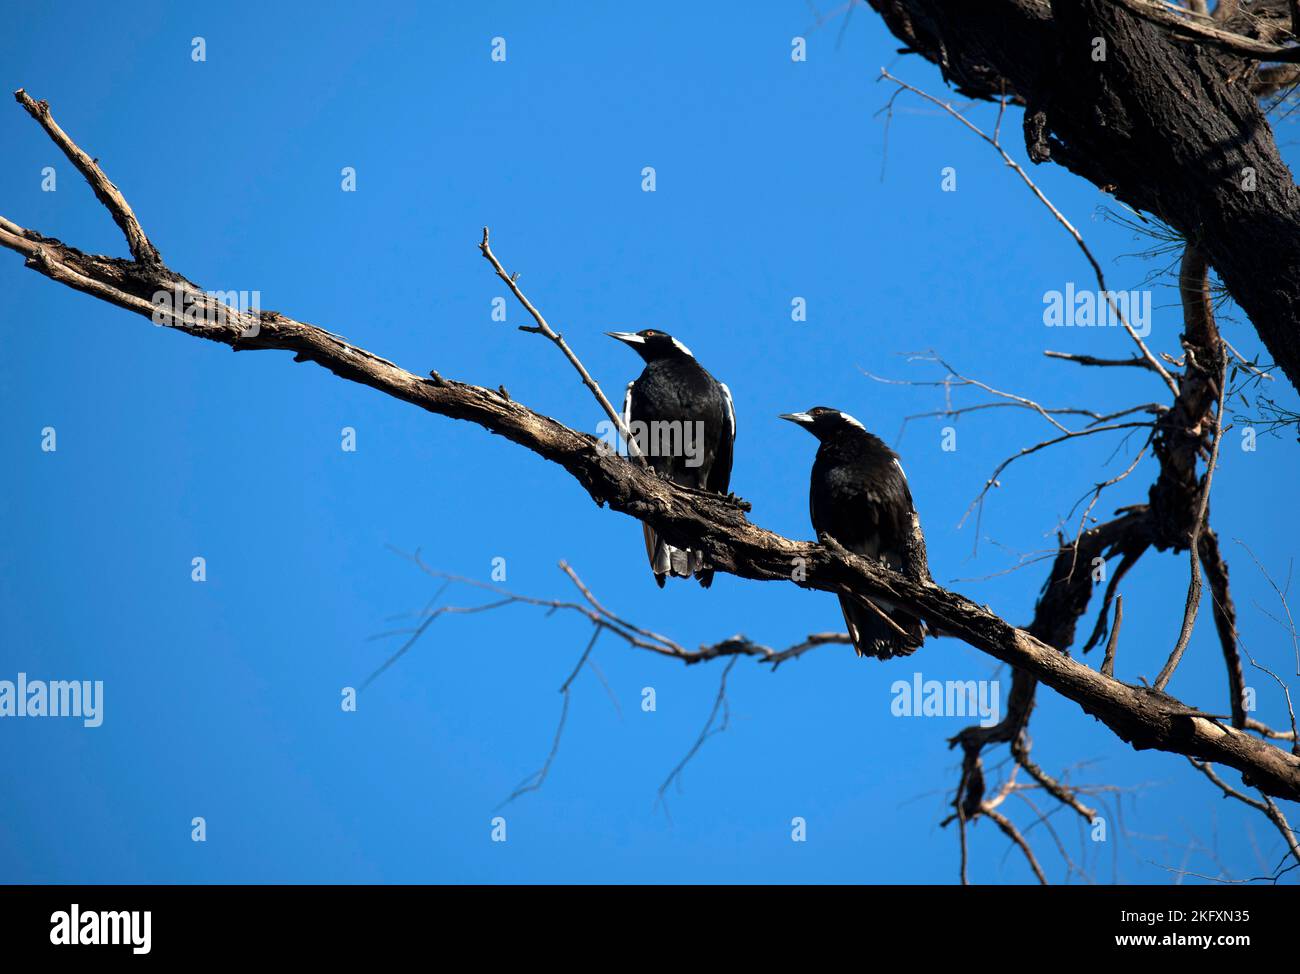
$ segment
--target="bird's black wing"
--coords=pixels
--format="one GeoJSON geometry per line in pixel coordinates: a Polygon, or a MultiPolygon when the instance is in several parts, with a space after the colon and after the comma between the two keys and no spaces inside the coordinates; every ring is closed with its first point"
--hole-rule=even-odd
{"type": "MultiPolygon", "coordinates": [[[[928,579],[924,545],[905,474],[897,458],[892,457],[876,466],[870,486],[861,493],[858,510],[861,535],[859,543],[850,547],[909,577],[928,579]]],[[[883,659],[909,655],[921,646],[924,635],[922,624],[911,614],[885,600],[874,598],[868,606],[842,595],[840,601],[851,639],[858,654],[883,659]]]]}
{"type": "Polygon", "coordinates": [[[722,394],[727,425],[722,432],[715,457],[707,477],[706,488],[718,494],[727,494],[733,462],[736,422],[733,399],[727,384],[718,382],[722,394]]]}
{"type": "MultiPolygon", "coordinates": [[[[648,559],[655,574],[657,584],[662,588],[664,584],[664,578],[656,566],[656,552],[659,547],[657,536],[650,526],[643,523],[643,535],[648,559]]],[[[631,435],[633,392],[636,380],[627,383],[622,413],[622,420],[630,438],[631,435]]],[[[627,447],[629,455],[633,454],[630,442],[627,447]]]]}
{"type": "Polygon", "coordinates": [[[915,581],[927,582],[932,580],[928,566],[926,546],[920,522],[901,463],[895,456],[894,461],[901,476],[902,493],[907,502],[908,518],[901,531],[897,544],[901,564],[899,569],[901,573],[915,581]]]}

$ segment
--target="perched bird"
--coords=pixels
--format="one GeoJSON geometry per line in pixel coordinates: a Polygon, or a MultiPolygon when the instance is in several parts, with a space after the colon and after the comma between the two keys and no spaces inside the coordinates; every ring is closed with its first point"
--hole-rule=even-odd
{"type": "MultiPolygon", "coordinates": [[[[819,538],[826,534],[848,550],[864,556],[916,580],[929,580],[924,541],[905,475],[897,454],[853,417],[836,409],[817,407],[805,412],[781,415],[812,433],[821,442],[811,472],[810,497],[811,520],[819,538]]],[[[919,648],[925,635],[921,621],[886,600],[872,599],[875,609],[847,596],[839,598],[851,639],[858,656],[868,655],[881,659],[907,655],[919,648]]]]}
{"type": "MultiPolygon", "coordinates": [[[[699,365],[685,345],[662,331],[648,329],[637,332],[610,332],[606,334],[632,347],[647,364],[640,376],[628,384],[623,411],[623,420],[652,468],[662,477],[680,485],[726,494],[730,481],[736,425],[730,390],[699,365]]],[[[714,572],[704,564],[703,552],[675,548],[658,537],[648,525],[643,525],[647,553],[658,585],[662,588],[667,577],[695,577],[703,587],[710,587],[714,572]]]]}

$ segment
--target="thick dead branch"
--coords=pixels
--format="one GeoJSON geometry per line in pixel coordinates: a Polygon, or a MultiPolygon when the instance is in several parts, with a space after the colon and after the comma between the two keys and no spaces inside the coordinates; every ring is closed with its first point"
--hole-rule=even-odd
{"type": "Polygon", "coordinates": [[[1222,51],[1251,59],[1284,62],[1300,62],[1300,47],[1284,46],[1263,42],[1208,24],[1204,20],[1187,16],[1174,5],[1156,0],[1113,0],[1138,16],[1167,28],[1176,36],[1208,45],[1222,51]]]}
{"type": "Polygon", "coordinates": [[[1190,577],[1182,625],[1174,648],[1155,681],[1155,689],[1164,690],[1178,665],[1192,634],[1201,595],[1201,538],[1207,518],[1211,488],[1223,432],[1227,355],[1214,321],[1206,256],[1198,245],[1186,243],[1180,269],[1179,284],[1184,320],[1182,343],[1185,353],[1185,368],[1173,408],[1160,419],[1153,445],[1160,462],[1160,474],[1149,495],[1156,511],[1156,547],[1189,551],[1190,577]],[[1203,452],[1208,454],[1205,477],[1198,481],[1197,463],[1203,452]],[[1208,451],[1205,446],[1207,435],[1211,436],[1208,451]]]}
{"type": "MultiPolygon", "coordinates": [[[[790,582],[796,567],[800,586],[900,604],[935,628],[1023,671],[1077,703],[1137,749],[1155,748],[1234,767],[1251,786],[1281,797],[1300,798],[1300,758],[1225,725],[1166,695],[1114,681],[1069,658],[1033,634],[1009,624],[988,609],[928,581],[906,578],[850,553],[837,544],[792,541],[748,522],[743,502],[671,484],[644,467],[614,454],[589,434],[578,432],[491,389],[438,377],[421,378],[335,334],[275,312],[246,313],[228,309],[228,313],[200,323],[173,315],[174,329],[236,349],[291,351],[296,361],[311,361],[349,381],[357,382],[432,413],[474,423],[564,468],[597,503],[643,521],[674,545],[702,550],[716,569],[747,579],[790,582]]],[[[127,262],[89,255],[6,220],[0,226],[0,245],[26,255],[26,265],[47,277],[150,319],[156,311],[151,299],[157,291],[180,287],[197,302],[207,297],[178,274],[145,260],[127,262]]]]}
{"type": "Polygon", "coordinates": [[[944,79],[965,96],[1000,103],[1009,96],[1025,106],[1025,142],[1032,162],[1054,161],[1135,209],[1150,213],[1188,239],[1198,240],[1227,288],[1294,387],[1300,381],[1300,195],[1250,85],[1258,58],[1300,60],[1300,48],[1274,44],[1273,26],[1239,26],[1236,14],[1255,16],[1262,4],[1228,8],[1210,24],[1170,12],[1179,23],[1153,23],[1151,0],[991,0],[979,3],[954,3],[949,0],[867,0],[891,31],[912,51],[937,65],[944,79]],[[1201,28],[1251,35],[1266,46],[1261,48],[1229,38],[1232,54],[1214,48],[1201,28]],[[1097,42],[1104,43],[1104,58],[1098,57],[1097,42]],[[1198,33],[1196,44],[1182,38],[1198,33]]]}
{"type": "Polygon", "coordinates": [[[1221,366],[1218,372],[1220,394],[1211,449],[1189,545],[1190,579],[1181,631],[1174,648],[1154,683],[1156,690],[1163,690],[1173,675],[1189,642],[1194,627],[1202,589],[1200,554],[1200,538],[1204,529],[1213,477],[1223,433],[1223,399],[1226,388],[1224,373],[1226,369],[1226,349],[1221,352],[1221,366]]]}
{"type": "Polygon", "coordinates": [[[1104,272],[1080,233],[1039,188],[1020,165],[1003,149],[997,138],[986,133],[950,105],[931,95],[900,80],[882,68],[881,77],[889,80],[903,90],[909,91],[939,107],[991,146],[999,155],[1007,166],[1013,170],[1072,238],[1089,263],[1099,286],[1099,293],[1105,295],[1110,309],[1137,347],[1147,365],[1162,378],[1172,393],[1177,394],[1177,385],[1132,326],[1105,283],[1104,272]]]}

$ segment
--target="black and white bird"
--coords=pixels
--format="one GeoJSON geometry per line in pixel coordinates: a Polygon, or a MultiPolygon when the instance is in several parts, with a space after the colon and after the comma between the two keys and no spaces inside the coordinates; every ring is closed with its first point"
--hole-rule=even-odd
{"type": "MultiPolygon", "coordinates": [[[[821,442],[811,472],[810,497],[811,520],[819,538],[828,535],[848,550],[878,562],[913,579],[930,580],[923,537],[906,478],[897,454],[853,417],[833,408],[817,407],[808,411],[781,415],[810,432],[821,442]]],[[[925,631],[919,620],[887,601],[872,599],[875,608],[841,595],[841,607],[856,654],[884,659],[910,654],[920,647],[925,631]]]]}
{"type": "MultiPolygon", "coordinates": [[[[681,342],[660,330],[648,329],[637,332],[610,332],[606,334],[632,347],[647,364],[638,379],[628,383],[622,417],[650,465],[660,476],[680,485],[726,494],[729,486],[736,429],[735,414],[730,390],[706,371],[681,342]]],[[[705,565],[703,552],[675,548],[657,536],[649,526],[643,525],[647,554],[658,585],[662,588],[667,577],[689,577],[693,574],[703,587],[710,587],[714,571],[705,565]]]]}

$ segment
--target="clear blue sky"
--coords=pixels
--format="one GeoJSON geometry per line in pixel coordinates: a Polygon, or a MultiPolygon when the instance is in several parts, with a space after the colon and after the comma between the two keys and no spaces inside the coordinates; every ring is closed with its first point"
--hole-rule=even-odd
{"type": "MultiPolygon", "coordinates": [[[[342,713],[339,688],[357,685],[397,644],[370,636],[409,623],[435,585],[388,548],[419,549],[433,567],[484,579],[504,556],[510,589],[542,597],[574,595],[555,563],[566,558],[611,608],[692,646],[740,632],[775,646],[842,624],[831,596],[719,576],[712,590],[652,583],[636,523],[596,507],[563,471],[470,425],[435,417],[275,352],[233,355],[52,284],[0,252],[3,544],[0,548],[0,675],[104,680],[104,726],[41,719],[0,721],[0,882],[953,882],[958,838],[938,825],[959,767],[945,740],[969,721],[890,715],[894,679],[1007,679],[992,660],[950,639],[929,643],[913,659],[884,666],[829,646],[775,672],[743,660],[730,672],[731,725],[690,763],[665,816],[655,790],[697,737],[717,694],[720,664],[686,668],[605,638],[593,655],[611,691],[588,669],[577,678],[562,748],[542,790],[493,810],[546,757],[560,710],[558,689],[587,642],[586,623],[523,608],[437,621],[422,642],[342,713]],[[508,842],[489,841],[492,815],[507,817],[508,842]],[[190,841],[192,817],[207,819],[208,842],[190,841]],[[339,449],[343,426],[357,429],[357,452],[339,449]],[[207,559],[207,582],[190,581],[193,557],[207,559]],[[57,429],[57,453],[40,451],[45,426],[57,429]],[[790,841],[793,817],[807,820],[807,842],[790,841]],[[657,689],[657,712],[639,709],[645,686],[657,689]]],[[[1112,408],[1165,398],[1153,376],[1045,362],[1044,347],[1120,357],[1130,349],[1117,329],[1046,330],[1042,294],[1091,279],[1077,248],[983,142],[909,96],[899,99],[884,155],[882,64],[934,93],[943,89],[935,67],[905,56],[868,9],[816,30],[804,2],[669,4],[653,14],[624,4],[276,5],[24,6],[0,39],[5,91],[26,86],[121,187],[170,265],[207,288],[261,290],[262,305],[333,330],[407,368],[489,385],[581,429],[596,431],[599,409],[550,346],[489,316],[501,288],[475,246],[486,223],[500,257],[613,396],[640,367],[604,330],[660,327],[680,337],[734,392],[740,424],[733,484],[765,527],[807,538],[807,475],[816,444],[775,414],[823,403],[847,409],[893,443],[904,415],[941,406],[939,391],[875,384],[861,372],[934,380],[941,372],[895,353],[936,348],[964,373],[1052,404],[1112,408]],[[808,62],[791,63],[790,37],[808,34],[808,62]],[[340,192],[342,167],[356,167],[358,192],[340,192]],[[808,322],[791,321],[792,297],[807,298],[808,322]],[[657,192],[641,192],[642,167],[657,168],[657,192]],[[943,167],[956,167],[957,192],[939,190],[943,167]],[[506,62],[489,59],[494,35],[507,39],[506,62]],[[207,62],[190,60],[193,36],[206,38],[207,62]]],[[[1089,486],[1122,470],[1139,441],[1098,437],[1013,464],[985,510],[980,541],[960,516],[1000,458],[1052,432],[1033,414],[998,409],[960,420],[956,452],[940,450],[941,421],[916,420],[898,443],[924,523],[935,577],[1017,621],[1028,621],[1045,566],[978,581],[1053,543],[1051,531],[1089,486]]],[[[1043,691],[1033,723],[1036,758],[1050,771],[1125,790],[1107,842],[1079,847],[1079,824],[1061,813],[1050,820],[1073,856],[1101,880],[1169,882],[1161,863],[1216,873],[1210,850],[1240,877],[1277,860],[1281,840],[1260,817],[1222,799],[1178,757],[1134,753],[1069,702],[1043,691]]],[[[1295,551],[1296,443],[1266,436],[1253,454],[1226,444],[1212,517],[1229,550],[1245,645],[1280,672],[1296,668],[1274,596],[1235,538],[1281,580],[1295,551]]],[[[40,129],[8,100],[0,111],[0,213],[90,251],[126,254],[118,229],[40,129]],[[44,166],[56,167],[57,192],[41,192],[44,166]]],[[[1149,554],[1127,584],[1120,676],[1153,675],[1177,636],[1187,559],[1149,554]]],[[[1033,175],[1101,255],[1114,288],[1137,287],[1165,262],[1127,257],[1149,244],[1097,215],[1107,199],[1063,170],[1039,167],[1033,175]]],[[[1211,711],[1225,708],[1221,661],[1207,615],[1171,690],[1211,711]]],[[[987,821],[973,831],[971,876],[991,883],[1033,879],[987,821]]],[[[1154,291],[1153,346],[1176,352],[1179,318],[1167,276],[1154,291]]],[[[1097,510],[1142,501],[1154,467],[1147,460],[1097,510]]],[[[1053,881],[1067,872],[1042,826],[1030,833],[1053,881]]],[[[1255,673],[1263,720],[1285,721],[1279,694],[1255,673]]],[[[1240,314],[1225,333],[1247,355],[1259,346],[1240,314]]],[[[1019,159],[1019,112],[1003,128],[1019,159]]],[[[448,603],[476,604],[481,594],[453,588],[448,603]]]]}

